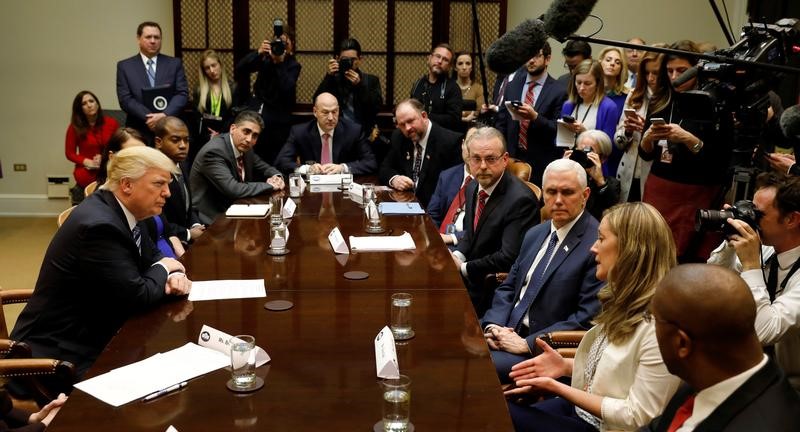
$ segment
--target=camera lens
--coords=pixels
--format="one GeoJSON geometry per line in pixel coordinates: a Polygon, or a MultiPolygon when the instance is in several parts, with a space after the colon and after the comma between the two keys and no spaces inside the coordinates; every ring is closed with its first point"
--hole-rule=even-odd
{"type": "Polygon", "coordinates": [[[695,230],[700,232],[701,231],[726,232],[726,227],[728,226],[727,219],[730,218],[734,218],[734,214],[732,211],[722,210],[698,209],[696,215],[695,230]]]}

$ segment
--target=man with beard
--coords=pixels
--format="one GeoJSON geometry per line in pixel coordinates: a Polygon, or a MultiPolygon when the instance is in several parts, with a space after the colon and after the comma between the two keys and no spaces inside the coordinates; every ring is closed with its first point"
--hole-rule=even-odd
{"type": "Polygon", "coordinates": [[[456,131],[460,125],[462,108],[462,97],[461,92],[455,80],[448,78],[452,61],[455,54],[448,44],[443,43],[436,46],[428,57],[428,74],[418,79],[412,87],[410,96],[423,104],[424,110],[432,121],[438,125],[456,131]]]}
{"type": "Polygon", "coordinates": [[[551,59],[551,46],[546,42],[540,52],[515,72],[513,80],[506,87],[504,99],[508,102],[518,102],[518,106],[510,105],[499,107],[497,127],[505,136],[510,156],[528,162],[533,167],[530,181],[541,187],[543,170],[550,162],[561,157],[564,152],[555,146],[556,128],[556,119],[560,117],[561,108],[567,96],[565,87],[546,72],[551,59]],[[514,120],[509,109],[522,121],[514,120]]]}
{"type": "Polygon", "coordinates": [[[430,120],[421,103],[415,99],[407,99],[398,104],[395,111],[397,129],[392,133],[390,149],[379,170],[379,177],[381,184],[387,185],[396,190],[414,192],[418,200],[423,206],[427,207],[436,186],[440,173],[446,169],[462,162],[459,147],[461,136],[457,133],[444,128],[430,120]]]}

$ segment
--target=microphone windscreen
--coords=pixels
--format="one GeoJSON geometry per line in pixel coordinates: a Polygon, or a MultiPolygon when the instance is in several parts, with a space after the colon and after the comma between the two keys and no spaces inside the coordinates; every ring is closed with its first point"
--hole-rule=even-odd
{"type": "Polygon", "coordinates": [[[497,73],[506,74],[512,73],[529,60],[537,55],[547,41],[547,36],[543,29],[542,21],[528,19],[498,39],[487,49],[486,56],[487,63],[490,69],[497,73]]]}
{"type": "Polygon", "coordinates": [[[544,29],[547,34],[561,42],[565,41],[567,37],[574,34],[589,15],[596,4],[597,0],[554,0],[544,15],[544,29]]]}
{"type": "Polygon", "coordinates": [[[794,139],[800,139],[800,105],[796,105],[786,108],[780,118],[780,126],[783,133],[787,138],[794,139]]]}
{"type": "Polygon", "coordinates": [[[692,66],[681,74],[676,79],[672,81],[673,88],[677,88],[681,86],[697,76],[699,71],[698,66],[692,66]]]}

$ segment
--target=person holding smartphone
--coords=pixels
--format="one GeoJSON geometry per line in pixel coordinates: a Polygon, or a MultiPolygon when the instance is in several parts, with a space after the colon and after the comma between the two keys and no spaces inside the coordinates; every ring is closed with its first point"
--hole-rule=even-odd
{"type": "MultiPolygon", "coordinates": [[[[671,85],[674,80],[697,62],[696,58],[671,54],[665,57],[659,68],[659,81],[671,83],[656,91],[650,104],[648,117],[643,127],[644,131],[638,154],[645,160],[652,161],[652,168],[644,189],[643,201],[651,204],[662,213],[672,229],[675,239],[680,262],[705,262],[705,258],[721,240],[719,233],[695,233],[694,225],[696,209],[721,208],[721,195],[731,154],[729,143],[722,142],[713,122],[702,121],[685,114],[693,107],[682,105],[678,94],[696,87],[696,79],[692,79],[678,87],[671,85]],[[657,100],[667,101],[658,105],[657,100]]],[[[687,51],[698,52],[694,43],[689,40],[672,44],[671,48],[687,51]]],[[[720,130],[733,130],[733,124],[721,124],[720,130]]]]}

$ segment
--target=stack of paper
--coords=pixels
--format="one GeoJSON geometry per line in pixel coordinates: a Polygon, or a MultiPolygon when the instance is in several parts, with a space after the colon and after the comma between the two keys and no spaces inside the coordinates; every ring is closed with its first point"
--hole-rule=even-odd
{"type": "Polygon", "coordinates": [[[350,244],[351,250],[361,252],[368,252],[372,251],[377,252],[393,251],[414,250],[416,247],[413,239],[409,233],[405,232],[401,235],[397,236],[383,236],[361,237],[350,236],[350,244]]]}
{"type": "Polygon", "coordinates": [[[235,204],[230,206],[226,213],[226,217],[237,218],[235,217],[244,218],[264,218],[268,215],[271,208],[271,204],[235,204]]]}
{"type": "Polygon", "coordinates": [[[253,280],[223,280],[201,281],[193,281],[189,297],[189,301],[196,301],[226,299],[251,298],[266,297],[265,285],[263,279],[257,279],[253,280]]]}

